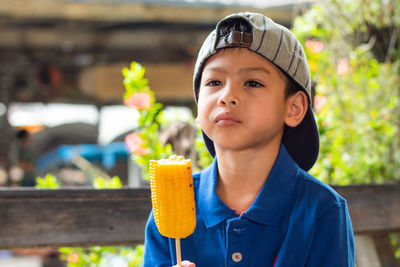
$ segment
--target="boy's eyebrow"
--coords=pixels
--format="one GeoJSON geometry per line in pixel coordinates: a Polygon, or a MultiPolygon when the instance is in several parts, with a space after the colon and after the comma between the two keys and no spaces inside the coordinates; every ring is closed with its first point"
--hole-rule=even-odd
{"type": "Polygon", "coordinates": [[[246,72],[256,71],[260,71],[265,72],[265,73],[270,74],[270,73],[271,72],[266,69],[262,67],[245,67],[247,68],[243,68],[239,70],[239,73],[246,72]]]}
{"type": "MultiPolygon", "coordinates": [[[[264,72],[268,74],[270,74],[270,71],[262,67],[244,67],[246,68],[242,68],[237,72],[241,73],[246,72],[256,71],[260,71],[264,72]]],[[[204,70],[207,71],[212,71],[224,73],[228,73],[227,72],[224,68],[216,67],[211,67],[204,70]]]]}
{"type": "Polygon", "coordinates": [[[210,67],[208,68],[207,68],[203,71],[212,71],[226,73],[228,72],[222,68],[218,67],[210,67]]]}

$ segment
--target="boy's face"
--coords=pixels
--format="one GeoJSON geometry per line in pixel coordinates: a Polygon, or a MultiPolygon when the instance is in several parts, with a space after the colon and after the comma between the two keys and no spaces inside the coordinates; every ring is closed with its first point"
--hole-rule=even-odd
{"type": "Polygon", "coordinates": [[[223,149],[238,150],[250,149],[273,144],[280,144],[288,109],[288,102],[285,97],[285,90],[286,86],[284,74],[270,62],[261,56],[244,48],[228,48],[220,51],[206,62],[201,79],[198,103],[198,121],[202,129],[213,142],[217,150],[223,149]]]}

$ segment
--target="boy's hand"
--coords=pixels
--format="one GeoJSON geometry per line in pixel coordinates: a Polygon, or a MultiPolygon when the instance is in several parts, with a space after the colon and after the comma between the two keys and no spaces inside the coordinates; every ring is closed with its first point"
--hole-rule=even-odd
{"type": "MultiPolygon", "coordinates": [[[[182,267],[194,267],[197,266],[193,263],[186,260],[184,261],[182,261],[182,267]]],[[[172,266],[175,267],[179,267],[178,265],[174,265],[176,266],[172,266]]]]}

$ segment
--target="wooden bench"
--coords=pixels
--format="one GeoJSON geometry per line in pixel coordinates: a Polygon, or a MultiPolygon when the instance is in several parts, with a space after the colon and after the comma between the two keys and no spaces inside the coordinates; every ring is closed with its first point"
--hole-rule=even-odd
{"type": "MultiPolygon", "coordinates": [[[[133,189],[97,190],[85,188],[71,188],[56,190],[41,190],[18,188],[0,189],[0,249],[6,249],[42,247],[106,245],[132,245],[143,243],[145,224],[151,208],[149,189],[133,189]]],[[[384,267],[399,266],[389,242],[388,233],[400,231],[400,185],[364,185],[358,186],[334,187],[338,192],[347,199],[355,233],[357,265],[363,267],[384,267]]]]}

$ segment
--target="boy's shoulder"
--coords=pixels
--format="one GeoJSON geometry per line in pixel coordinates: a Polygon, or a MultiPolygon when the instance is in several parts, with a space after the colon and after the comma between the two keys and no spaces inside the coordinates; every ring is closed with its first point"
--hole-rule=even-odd
{"type": "MultiPolygon", "coordinates": [[[[346,200],[340,195],[329,185],[319,180],[307,172],[297,166],[297,171],[294,178],[293,176],[294,189],[287,197],[292,199],[300,205],[312,206],[319,207],[318,210],[323,210],[331,208],[338,207],[342,209],[347,206],[346,200]]],[[[193,174],[193,182],[195,193],[198,197],[199,194],[201,177],[204,175],[210,175],[212,172],[212,166],[200,171],[193,174]]],[[[204,188],[204,190],[208,190],[211,188],[209,187],[204,188]]],[[[274,193],[278,193],[279,190],[274,193]]]]}
{"type": "Polygon", "coordinates": [[[346,203],[346,200],[340,195],[329,185],[321,181],[313,176],[307,172],[299,168],[297,179],[297,184],[298,190],[302,191],[302,194],[308,196],[316,201],[328,203],[346,203]]]}

